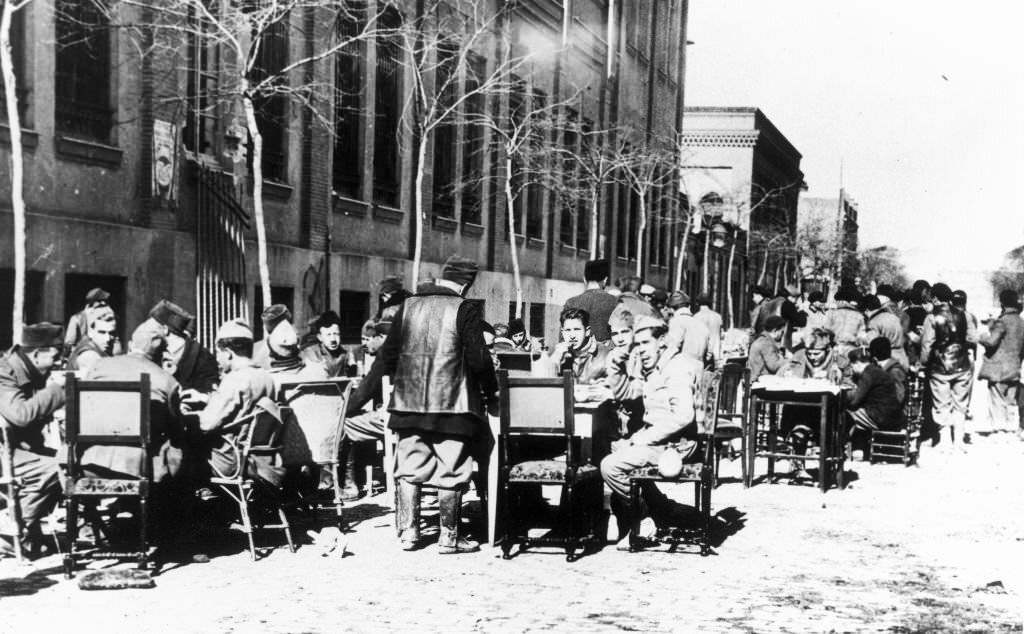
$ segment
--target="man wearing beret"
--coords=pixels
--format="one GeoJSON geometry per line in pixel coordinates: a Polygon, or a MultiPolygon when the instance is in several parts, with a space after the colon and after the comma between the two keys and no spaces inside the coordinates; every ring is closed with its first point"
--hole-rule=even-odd
{"type": "Polygon", "coordinates": [[[608,260],[604,259],[589,260],[584,267],[584,276],[585,289],[583,293],[570,298],[565,302],[564,309],[573,308],[585,310],[590,317],[590,325],[593,336],[599,342],[606,342],[610,337],[608,326],[608,320],[616,306],[618,302],[617,298],[605,291],[609,280],[610,270],[608,260]]]}
{"type": "Polygon", "coordinates": [[[108,306],[110,294],[102,288],[93,288],[86,295],[84,308],[68,319],[68,325],[64,334],[64,341],[65,351],[69,352],[73,350],[80,340],[87,335],[90,319],[90,314],[95,311],[108,306]]]}
{"type": "Polygon", "coordinates": [[[54,450],[45,446],[43,428],[54,412],[64,405],[65,397],[63,374],[51,375],[51,371],[60,359],[64,342],[60,325],[42,323],[23,327],[21,340],[8,354],[0,359],[0,415],[11,428],[10,435],[13,452],[13,475],[22,482],[18,499],[25,528],[24,537],[30,556],[38,554],[42,536],[40,521],[54,509],[61,495],[59,469],[54,450]]]}
{"type": "Polygon", "coordinates": [[[114,312],[108,305],[96,310],[89,311],[89,323],[86,337],[82,338],[69,355],[67,369],[74,371],[87,372],[99,359],[112,356],[117,337],[116,332],[117,325],[114,312]]]}
{"type": "Polygon", "coordinates": [[[1015,428],[1018,422],[1012,414],[1012,410],[1017,400],[1017,391],[1019,386],[1021,361],[1024,356],[1024,321],[1020,317],[1019,298],[1017,292],[1012,290],[1004,290],[998,295],[1002,310],[999,318],[991,322],[987,334],[979,338],[984,352],[979,378],[988,382],[990,424],[994,430],[1007,430],[1015,428]]]}
{"type": "MultiPolygon", "coordinates": [[[[642,427],[624,439],[613,441],[610,453],[601,460],[600,468],[603,479],[612,492],[611,505],[619,526],[619,549],[628,549],[630,519],[633,515],[629,497],[629,476],[634,469],[656,465],[671,443],[678,443],[678,449],[684,458],[692,454],[697,445],[686,436],[695,431],[697,390],[703,370],[700,363],[669,346],[667,338],[668,327],[662,319],[640,315],[634,322],[634,352],[628,361],[610,366],[607,382],[616,400],[621,401],[641,400],[643,405],[642,427]]],[[[656,523],[668,510],[668,499],[654,486],[644,488],[643,497],[656,523]]]]}
{"type": "Polygon", "coordinates": [[[211,393],[219,380],[219,371],[215,357],[192,336],[192,328],[195,323],[195,317],[183,308],[170,300],[162,299],[149,311],[150,319],[161,326],[166,342],[165,355],[173,365],[173,376],[180,385],[183,391],[205,394],[211,393]]]}
{"type": "Polygon", "coordinates": [[[300,353],[300,357],[307,366],[318,365],[323,367],[327,377],[348,376],[351,364],[347,351],[341,346],[341,319],[335,311],[329,310],[320,315],[314,323],[312,329],[315,333],[316,343],[304,347],[300,353]]]}
{"type": "Polygon", "coordinates": [[[682,291],[677,290],[670,295],[667,305],[673,312],[672,316],[668,323],[668,334],[667,341],[669,346],[678,349],[685,355],[699,362],[703,365],[713,367],[714,359],[709,355],[710,343],[710,332],[703,322],[695,318],[690,311],[690,297],[682,291]]]}
{"type": "Polygon", "coordinates": [[[483,338],[483,302],[466,300],[464,296],[475,280],[478,269],[476,262],[453,255],[445,262],[441,278],[426,286],[404,302],[395,315],[391,331],[376,360],[394,380],[389,427],[398,434],[395,475],[398,486],[397,520],[402,549],[415,549],[419,540],[419,498],[421,485],[431,485],[438,490],[440,523],[439,552],[448,554],[477,551],[480,546],[459,536],[462,495],[471,480],[474,441],[487,427],[485,407],[495,408],[497,384],[491,357],[483,338]]]}
{"type": "Polygon", "coordinates": [[[297,374],[306,366],[298,353],[298,335],[292,323],[292,314],[285,304],[273,304],[262,311],[261,318],[264,328],[264,339],[255,343],[252,359],[256,364],[272,373],[297,374]]]}
{"type": "Polygon", "coordinates": [[[951,446],[954,450],[961,449],[961,437],[966,423],[973,375],[972,366],[968,348],[970,342],[977,341],[976,333],[965,313],[952,305],[953,292],[945,283],[937,283],[931,288],[933,311],[924,321],[921,340],[921,358],[926,370],[930,390],[932,419],[940,429],[949,428],[952,436],[951,446]]]}

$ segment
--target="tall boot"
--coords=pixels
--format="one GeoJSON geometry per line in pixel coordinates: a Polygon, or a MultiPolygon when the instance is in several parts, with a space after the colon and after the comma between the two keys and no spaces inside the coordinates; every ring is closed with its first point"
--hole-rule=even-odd
{"type": "Polygon", "coordinates": [[[341,458],[344,464],[343,481],[343,485],[341,497],[343,502],[352,502],[361,498],[361,491],[358,485],[356,463],[357,465],[356,446],[354,442],[346,441],[343,445],[341,458]]]}
{"type": "Polygon", "coordinates": [[[416,548],[420,539],[419,525],[420,521],[420,485],[400,478],[397,482],[396,526],[402,550],[410,551],[416,548]]]}
{"type": "Polygon", "coordinates": [[[440,525],[440,534],[438,542],[439,554],[454,554],[480,551],[480,547],[477,543],[459,536],[461,513],[462,492],[456,490],[438,489],[438,498],[440,525]]]}

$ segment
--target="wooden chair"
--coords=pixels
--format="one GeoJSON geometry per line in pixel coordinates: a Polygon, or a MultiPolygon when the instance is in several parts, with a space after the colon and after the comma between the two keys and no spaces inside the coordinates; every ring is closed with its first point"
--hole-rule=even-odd
{"type": "Polygon", "coordinates": [[[147,568],[151,552],[147,540],[148,505],[152,481],[152,462],[149,456],[150,426],[150,380],[148,374],[142,374],[139,381],[82,381],[69,373],[66,380],[66,409],[67,479],[64,487],[67,505],[67,527],[68,551],[63,562],[65,576],[72,578],[78,560],[91,559],[128,559],[137,561],[139,569],[147,568]],[[78,513],[80,504],[91,510],[100,499],[113,497],[138,500],[138,548],[134,550],[113,550],[95,545],[91,550],[78,550],[78,513]],[[81,460],[83,452],[93,445],[112,445],[141,449],[140,473],[136,474],[117,474],[124,477],[101,477],[85,474],[81,460]]]}
{"type": "Polygon", "coordinates": [[[723,384],[737,386],[734,375],[730,375],[729,381],[723,381],[724,370],[718,370],[703,377],[695,399],[699,432],[698,445],[694,455],[699,456],[700,462],[684,463],[679,474],[673,477],[662,475],[657,465],[635,469],[630,475],[630,498],[633,514],[629,545],[631,553],[640,550],[641,494],[644,485],[650,483],[694,484],[695,494],[695,507],[701,517],[697,529],[687,526],[669,527],[669,537],[673,551],[680,541],[695,542],[699,545],[701,556],[710,555],[711,492],[715,485],[716,459],[715,443],[717,426],[720,419],[719,410],[736,409],[731,400],[736,397],[736,391],[723,396],[718,390],[723,384]]]}
{"type": "Polygon", "coordinates": [[[294,553],[295,549],[287,517],[282,509],[278,491],[269,485],[261,486],[260,490],[265,493],[278,516],[280,523],[253,525],[250,507],[256,487],[263,482],[254,475],[254,458],[278,459],[280,451],[279,439],[283,425],[278,405],[265,396],[257,404],[253,413],[224,427],[221,431],[238,431],[234,437],[225,437],[234,453],[236,469],[231,473],[221,473],[215,469],[216,473],[210,482],[219,486],[238,504],[242,531],[246,534],[252,561],[257,560],[253,536],[254,528],[283,530],[290,552],[294,553]]]}
{"type": "Polygon", "coordinates": [[[512,377],[504,370],[499,372],[500,414],[499,442],[501,459],[499,490],[504,495],[501,504],[504,528],[501,546],[504,559],[510,559],[513,545],[520,544],[520,551],[532,545],[556,545],[564,548],[567,561],[575,561],[577,548],[583,547],[583,554],[600,543],[595,529],[599,512],[602,482],[598,468],[579,459],[574,434],[574,401],[572,376],[568,371],[558,378],[512,377]],[[516,505],[518,488],[556,485],[562,488],[562,506],[559,510],[562,526],[556,526],[554,532],[561,530],[562,534],[531,538],[516,505]],[[565,460],[520,460],[514,453],[515,439],[527,436],[557,437],[565,440],[565,460]]]}
{"type": "MultiPolygon", "coordinates": [[[[347,378],[297,381],[281,381],[278,396],[283,405],[281,411],[284,424],[282,444],[285,464],[304,464],[313,463],[322,468],[330,469],[333,483],[333,504],[339,529],[344,529],[341,474],[339,459],[344,432],[344,420],[353,380],[347,378]]],[[[310,502],[307,495],[301,502],[310,502]]]]}
{"type": "Polygon", "coordinates": [[[738,454],[731,448],[733,440],[739,439],[745,444],[745,432],[748,413],[749,397],[749,371],[744,365],[728,362],[722,368],[717,389],[709,394],[717,393],[717,410],[710,410],[717,418],[714,436],[716,449],[714,468],[714,477],[715,487],[718,486],[719,463],[723,453],[728,453],[730,460],[740,456],[743,480],[746,481],[746,461],[742,459],[746,452],[742,448],[738,454]]]}
{"type": "Polygon", "coordinates": [[[4,504],[12,534],[12,541],[14,556],[19,564],[24,563],[24,556],[21,538],[23,526],[19,501],[19,493],[21,482],[13,474],[13,444],[11,439],[9,423],[0,416],[0,499],[4,504]]]}
{"type": "Polygon", "coordinates": [[[906,389],[903,406],[903,419],[901,428],[896,430],[872,430],[870,442],[870,462],[896,460],[907,466],[915,462],[917,454],[917,442],[923,417],[923,406],[925,391],[925,380],[922,372],[911,372],[907,374],[906,389]]]}

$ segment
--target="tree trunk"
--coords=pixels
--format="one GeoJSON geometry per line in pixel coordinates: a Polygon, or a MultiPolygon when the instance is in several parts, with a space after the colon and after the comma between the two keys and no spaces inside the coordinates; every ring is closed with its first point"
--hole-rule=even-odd
{"type": "Polygon", "coordinates": [[[782,266],[783,262],[781,259],[776,263],[775,269],[773,291],[776,295],[779,291],[782,272],[782,266]]]}
{"type": "Polygon", "coordinates": [[[710,264],[709,260],[710,250],[710,231],[709,227],[705,227],[705,239],[703,260],[702,283],[702,292],[708,292],[709,286],[709,274],[710,264]]]}
{"type": "Polygon", "coordinates": [[[687,246],[688,238],[692,229],[693,217],[694,215],[691,210],[688,214],[682,237],[680,241],[679,250],[676,263],[675,290],[682,290],[683,284],[683,278],[685,267],[685,263],[687,256],[687,246]]]}
{"type": "Polygon", "coordinates": [[[522,317],[522,308],[523,298],[521,276],[519,264],[514,211],[515,198],[512,191],[512,159],[507,157],[505,162],[506,174],[504,188],[506,203],[506,213],[509,232],[511,254],[513,269],[515,300],[515,308],[514,315],[517,319],[522,317]]]}
{"type": "Polygon", "coordinates": [[[4,83],[4,93],[11,143],[11,199],[13,216],[14,264],[14,292],[12,318],[12,342],[17,345],[21,340],[24,314],[26,263],[26,213],[23,195],[23,154],[20,119],[17,106],[16,81],[13,68],[10,32],[14,9],[11,0],[4,3],[0,20],[0,62],[4,83]]]}
{"type": "Polygon", "coordinates": [[[599,187],[595,185],[591,187],[590,193],[591,197],[590,226],[589,247],[592,259],[596,259],[604,255],[598,253],[599,213],[599,187]]]}
{"type": "Polygon", "coordinates": [[[737,244],[738,230],[734,228],[728,261],[726,276],[726,318],[725,320],[727,329],[733,328],[735,319],[733,305],[734,301],[733,290],[733,269],[737,244]]]}
{"type": "Polygon", "coordinates": [[[644,244],[645,235],[647,223],[646,202],[646,195],[642,195],[638,196],[640,205],[640,218],[636,241],[637,241],[637,257],[635,275],[642,278],[644,277],[643,272],[644,244]]]}
{"type": "Polygon", "coordinates": [[[243,94],[242,98],[248,131],[252,142],[252,153],[253,205],[257,237],[257,252],[260,281],[264,307],[272,304],[270,278],[264,210],[263,205],[262,146],[262,137],[256,120],[252,98],[248,93],[248,81],[243,79],[243,94]]]}
{"type": "Polygon", "coordinates": [[[415,220],[415,231],[414,254],[412,270],[411,288],[416,288],[420,278],[425,214],[423,208],[423,187],[427,142],[426,134],[421,132],[418,150],[417,170],[415,180],[414,206],[415,220]]]}
{"type": "Polygon", "coordinates": [[[757,285],[764,285],[767,273],[769,254],[767,249],[765,249],[762,261],[762,265],[760,271],[757,283],[757,285]]]}

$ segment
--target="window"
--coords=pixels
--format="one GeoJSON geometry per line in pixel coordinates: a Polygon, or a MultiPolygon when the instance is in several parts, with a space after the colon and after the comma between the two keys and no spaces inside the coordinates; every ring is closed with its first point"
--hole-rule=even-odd
{"type": "MultiPolygon", "coordinates": [[[[399,143],[398,138],[401,109],[400,101],[402,76],[401,61],[402,50],[399,35],[385,32],[377,41],[374,147],[373,172],[373,197],[375,202],[393,206],[398,204],[399,143]]],[[[383,30],[398,29],[401,25],[401,19],[397,11],[389,7],[379,18],[377,27],[383,30]]]]}
{"type": "Polygon", "coordinates": [[[57,0],[55,83],[55,125],[58,132],[109,144],[113,122],[113,109],[111,103],[111,72],[110,29],[105,16],[93,3],[76,0],[57,0]]]}
{"type": "Polygon", "coordinates": [[[257,125],[262,137],[262,175],[265,179],[283,182],[287,180],[286,140],[287,116],[287,99],[285,95],[271,93],[273,86],[284,85],[288,79],[282,72],[288,63],[288,26],[289,14],[284,14],[268,25],[261,35],[261,40],[253,70],[253,82],[261,82],[270,78],[270,84],[265,91],[253,96],[253,105],[256,113],[257,125]]]}
{"type": "MultiPolygon", "coordinates": [[[[544,190],[541,184],[535,178],[531,178],[527,186],[526,215],[526,236],[532,238],[540,240],[543,236],[544,190]]],[[[529,151],[533,155],[530,160],[535,163],[542,154],[544,146],[548,139],[547,126],[540,125],[531,135],[529,151]]],[[[547,105],[547,96],[543,91],[535,90],[532,95],[531,105],[535,118],[539,118],[536,113],[540,113],[547,105]]]]}
{"type": "MultiPolygon", "coordinates": [[[[13,71],[15,76],[17,108],[22,125],[26,125],[26,118],[29,90],[29,79],[26,75],[25,52],[25,8],[15,11],[12,16],[10,30],[10,39],[12,50],[12,59],[13,71]]],[[[6,121],[7,117],[6,108],[0,108],[0,121],[6,121]]],[[[0,89],[4,87],[3,77],[0,75],[0,89]]]]}
{"type": "Polygon", "coordinates": [[[529,332],[532,337],[544,337],[545,329],[545,311],[546,305],[542,303],[531,303],[529,307],[529,332]]]}
{"type": "MultiPolygon", "coordinates": [[[[335,135],[333,151],[333,188],[336,193],[351,198],[360,198],[362,186],[362,154],[361,150],[363,69],[362,65],[363,49],[360,41],[343,45],[336,58],[335,75],[335,88],[337,92],[335,103],[335,135]]],[[[340,43],[357,36],[363,27],[354,15],[347,15],[339,18],[337,30],[340,43]]]]}
{"type": "MultiPolygon", "coordinates": [[[[442,122],[435,130],[433,153],[433,215],[449,218],[454,218],[454,197],[456,158],[456,127],[450,119],[442,122]]],[[[437,96],[439,109],[443,110],[452,106],[458,97],[458,79],[455,75],[457,68],[457,50],[443,43],[439,49],[435,77],[435,86],[439,92],[437,96]]]]}
{"type": "Polygon", "coordinates": [[[361,343],[362,327],[370,315],[370,292],[342,290],[339,293],[339,309],[338,313],[341,321],[341,339],[343,344],[356,344],[361,343]]]}
{"type": "MultiPolygon", "coordinates": [[[[628,253],[630,237],[629,216],[629,209],[631,190],[627,184],[620,182],[618,194],[616,222],[616,256],[623,258],[628,258],[628,253]]],[[[624,175],[620,174],[620,178],[624,178],[624,175]]]]}
{"type": "MultiPolygon", "coordinates": [[[[186,149],[195,153],[212,155],[216,154],[216,133],[218,126],[217,94],[218,88],[219,58],[219,48],[211,36],[215,27],[208,19],[200,18],[196,7],[190,7],[190,29],[187,68],[187,113],[183,136],[183,142],[186,149]]],[[[216,15],[218,4],[207,0],[207,10],[216,15]]]]}
{"type": "MultiPolygon", "coordinates": [[[[588,249],[590,238],[590,212],[595,202],[589,197],[598,195],[596,191],[592,191],[587,187],[587,196],[581,196],[577,212],[576,239],[576,245],[578,249],[588,249]]],[[[580,140],[579,152],[582,157],[593,156],[592,142],[593,122],[588,119],[584,119],[582,125],[582,136],[580,140]]]]}
{"type": "MultiPolygon", "coordinates": [[[[12,346],[12,321],[14,290],[14,270],[9,268],[0,268],[0,349],[6,350],[12,346]]],[[[28,325],[44,320],[44,285],[46,277],[46,273],[42,271],[30,271],[26,271],[23,322],[28,325]]],[[[83,306],[78,306],[74,311],[66,313],[66,317],[62,320],[56,320],[66,322],[71,315],[83,306]]],[[[80,303],[84,304],[84,294],[79,298],[80,303]]]]}
{"type": "Polygon", "coordinates": [[[576,246],[576,231],[575,224],[578,220],[581,208],[579,192],[578,164],[574,157],[579,153],[578,114],[575,110],[567,108],[564,115],[564,128],[562,132],[562,144],[566,154],[562,160],[562,181],[560,201],[560,225],[559,238],[562,243],[569,246],[576,246]]]}
{"type": "Polygon", "coordinates": [[[464,185],[462,199],[462,218],[465,223],[481,224],[481,209],[483,193],[483,173],[485,146],[485,126],[481,123],[473,123],[473,119],[483,117],[486,113],[486,96],[478,92],[482,81],[486,76],[486,59],[476,53],[469,53],[467,57],[467,75],[465,81],[465,92],[468,96],[464,103],[466,118],[470,121],[465,128],[465,139],[462,145],[463,157],[463,165],[462,180],[464,185]]]}

